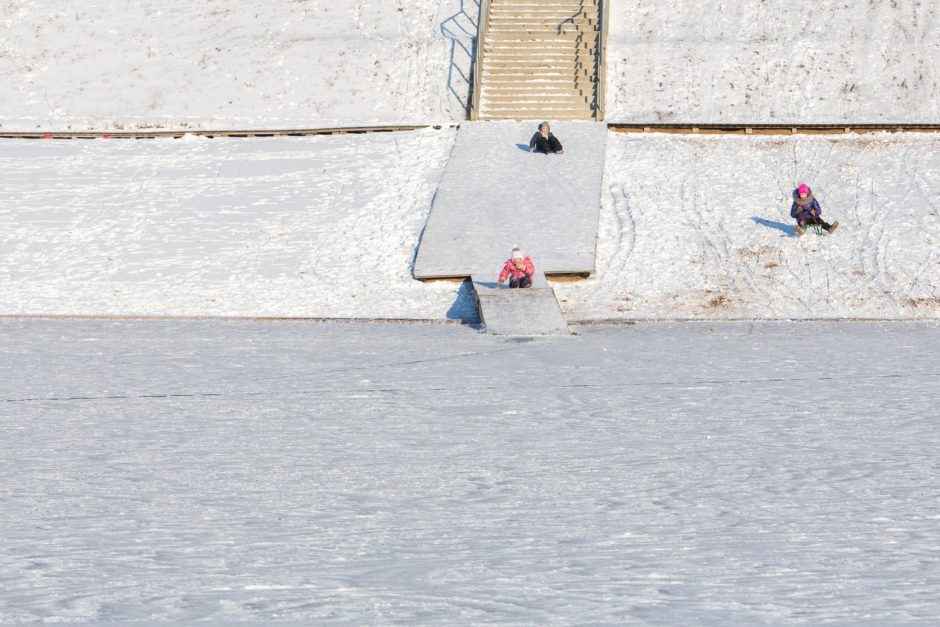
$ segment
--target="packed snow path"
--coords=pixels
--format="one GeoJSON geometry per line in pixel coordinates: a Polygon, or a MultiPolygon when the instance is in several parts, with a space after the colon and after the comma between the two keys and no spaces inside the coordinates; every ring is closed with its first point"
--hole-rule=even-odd
{"type": "Polygon", "coordinates": [[[940,403],[940,327],[923,324],[705,324],[583,329],[581,337],[501,339],[446,326],[205,323],[65,323],[0,321],[0,622],[45,620],[103,622],[295,620],[364,624],[626,624],[933,623],[940,614],[940,434],[936,410],[940,403]]]}
{"type": "MultiPolygon", "coordinates": [[[[414,277],[421,279],[448,277],[495,277],[516,244],[535,261],[537,274],[592,273],[594,269],[600,199],[608,132],[605,124],[585,122],[563,122],[551,128],[564,146],[564,153],[548,155],[530,152],[528,143],[539,122],[469,122],[461,126],[422,236],[414,266],[414,277]]],[[[494,306],[508,302],[505,298],[486,301],[494,306]]],[[[508,321],[508,311],[501,316],[508,321]]]]}

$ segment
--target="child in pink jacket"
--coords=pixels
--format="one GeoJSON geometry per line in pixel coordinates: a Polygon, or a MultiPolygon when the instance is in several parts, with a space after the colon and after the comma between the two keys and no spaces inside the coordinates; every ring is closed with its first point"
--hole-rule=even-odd
{"type": "Polygon", "coordinates": [[[496,286],[499,287],[509,278],[509,288],[527,288],[532,286],[532,282],[535,271],[534,265],[530,257],[524,256],[518,247],[513,247],[511,258],[506,262],[499,276],[496,286]]]}

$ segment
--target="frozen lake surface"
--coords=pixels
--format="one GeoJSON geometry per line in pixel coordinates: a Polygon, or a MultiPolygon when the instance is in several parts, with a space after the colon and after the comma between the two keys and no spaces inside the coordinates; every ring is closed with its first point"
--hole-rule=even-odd
{"type": "Polygon", "coordinates": [[[331,620],[335,622],[749,624],[768,622],[930,622],[940,614],[940,432],[937,411],[940,400],[940,325],[925,323],[700,323],[581,328],[581,336],[528,340],[492,338],[461,326],[191,322],[0,321],[0,621],[331,620]]]}

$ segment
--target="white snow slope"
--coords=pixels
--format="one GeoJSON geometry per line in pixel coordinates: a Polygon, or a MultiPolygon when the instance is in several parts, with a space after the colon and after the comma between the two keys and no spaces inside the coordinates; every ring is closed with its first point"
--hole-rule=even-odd
{"type": "Polygon", "coordinates": [[[940,612],[940,438],[936,410],[940,402],[940,327],[924,324],[739,324],[655,325],[587,330],[582,337],[502,341],[453,326],[193,323],[11,322],[0,322],[0,622],[302,621],[347,624],[634,624],[639,625],[934,624],[940,612]]]}
{"type": "Polygon", "coordinates": [[[598,266],[595,278],[579,283],[557,284],[556,290],[570,319],[671,319],[940,318],[940,136],[907,134],[836,136],[722,136],[628,135],[615,133],[609,138],[605,193],[598,245],[598,266]],[[789,214],[794,188],[801,182],[810,184],[821,204],[824,219],[841,223],[834,235],[796,237],[789,214]]]}
{"type": "MultiPolygon", "coordinates": [[[[456,132],[447,130],[361,136],[277,139],[0,142],[0,315],[109,315],[473,319],[476,310],[469,287],[452,283],[418,283],[411,278],[411,263],[456,132]]],[[[940,137],[914,134],[813,137],[704,137],[610,134],[595,277],[578,283],[555,284],[568,320],[868,318],[889,319],[940,319],[940,137]],[[791,190],[802,180],[814,187],[827,218],[841,223],[832,237],[794,237],[789,216],[791,190]]],[[[507,137],[507,146],[526,141],[507,137]]],[[[493,259],[494,273],[504,259],[493,259]]]]}
{"type": "Polygon", "coordinates": [[[287,128],[442,123],[465,118],[472,37],[476,33],[477,5],[459,0],[282,0],[219,2],[208,0],[131,0],[80,2],[36,0],[0,0],[0,131],[60,130],[287,128]]]}
{"type": "Polygon", "coordinates": [[[280,139],[39,141],[0,141],[0,314],[134,315],[383,318],[473,318],[475,307],[467,289],[453,283],[421,284],[411,279],[411,262],[456,131],[448,129],[404,133],[280,139]]]}
{"type": "Polygon", "coordinates": [[[940,118],[940,5],[930,0],[875,1],[817,0],[776,0],[769,2],[730,0],[658,0],[654,2],[612,0],[607,60],[607,120],[613,122],[844,124],[936,123],[940,118]]]}

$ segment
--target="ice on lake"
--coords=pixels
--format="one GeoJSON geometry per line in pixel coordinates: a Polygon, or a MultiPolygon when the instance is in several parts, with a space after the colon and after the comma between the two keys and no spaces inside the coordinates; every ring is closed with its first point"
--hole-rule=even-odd
{"type": "Polygon", "coordinates": [[[716,624],[774,622],[928,622],[940,614],[940,520],[937,406],[940,400],[937,324],[873,323],[648,324],[581,328],[578,336],[526,340],[489,337],[462,326],[203,322],[8,321],[0,323],[0,538],[0,621],[328,620],[340,622],[716,624]]]}

